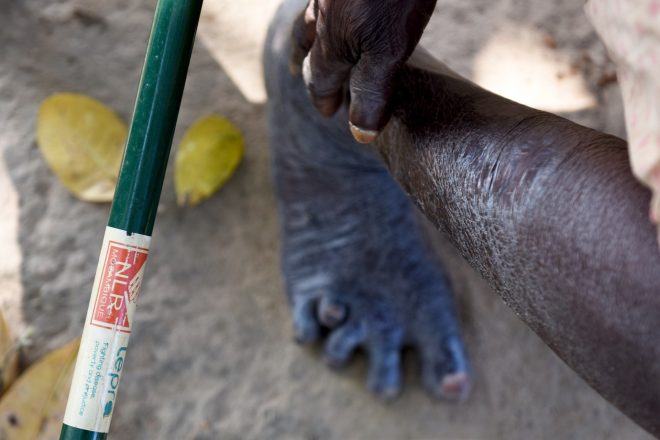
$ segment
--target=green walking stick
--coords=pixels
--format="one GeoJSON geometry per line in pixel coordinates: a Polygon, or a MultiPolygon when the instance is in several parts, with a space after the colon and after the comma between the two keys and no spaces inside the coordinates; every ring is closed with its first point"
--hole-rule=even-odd
{"type": "Polygon", "coordinates": [[[142,279],[166,167],[202,4],[202,0],[158,0],[130,130],[108,223],[104,238],[65,414],[60,440],[106,439],[116,401],[117,391],[124,362],[139,290],[142,279]]]}

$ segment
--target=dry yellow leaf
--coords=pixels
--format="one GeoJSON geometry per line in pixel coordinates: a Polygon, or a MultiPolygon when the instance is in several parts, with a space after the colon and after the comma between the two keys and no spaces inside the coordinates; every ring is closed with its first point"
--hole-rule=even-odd
{"type": "Polygon", "coordinates": [[[0,395],[6,390],[16,377],[18,370],[18,347],[17,343],[12,336],[8,326],[1,311],[0,312],[0,395]]]}
{"type": "Polygon", "coordinates": [[[230,122],[224,117],[212,115],[200,119],[187,130],[178,148],[175,163],[175,187],[179,205],[187,205],[194,206],[210,196],[222,186],[233,174],[242,159],[244,148],[244,142],[241,132],[230,122]]]}
{"type": "Polygon", "coordinates": [[[39,110],[37,126],[37,140],[41,151],[50,167],[65,187],[80,199],[91,202],[104,202],[111,201],[113,196],[127,134],[126,124],[111,110],[96,100],[80,94],[63,93],[52,95],[43,101],[39,110]]]}
{"type": "Polygon", "coordinates": [[[58,438],[63,418],[80,340],[79,338],[50,353],[32,366],[14,383],[0,401],[0,438],[10,440],[58,438]]]}

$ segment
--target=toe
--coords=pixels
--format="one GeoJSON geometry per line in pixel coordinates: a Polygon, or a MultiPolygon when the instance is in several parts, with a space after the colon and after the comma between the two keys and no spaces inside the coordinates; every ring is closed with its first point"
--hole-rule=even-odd
{"type": "Polygon", "coordinates": [[[317,302],[316,298],[309,296],[302,296],[294,299],[292,308],[294,335],[296,342],[303,344],[311,343],[317,341],[320,336],[320,328],[315,315],[316,306],[317,302]]]}
{"type": "Polygon", "coordinates": [[[422,376],[425,387],[435,396],[447,399],[453,401],[464,401],[469,395],[471,384],[468,361],[462,343],[458,337],[453,337],[446,341],[444,345],[438,353],[432,353],[427,347],[426,352],[423,356],[423,367],[422,376]]]}
{"type": "Polygon", "coordinates": [[[400,393],[401,387],[401,347],[397,344],[379,344],[369,349],[369,361],[368,384],[369,388],[378,396],[383,399],[388,400],[395,398],[400,393]]]}
{"type": "Polygon", "coordinates": [[[346,364],[357,347],[361,345],[365,342],[366,333],[364,329],[364,325],[358,321],[349,322],[333,331],[328,338],[325,348],[325,360],[331,366],[336,367],[340,367],[346,364]]]}
{"type": "Polygon", "coordinates": [[[329,328],[334,328],[342,322],[343,322],[347,315],[347,309],[345,305],[335,300],[328,297],[324,297],[318,302],[317,313],[318,319],[321,324],[329,328]]]}

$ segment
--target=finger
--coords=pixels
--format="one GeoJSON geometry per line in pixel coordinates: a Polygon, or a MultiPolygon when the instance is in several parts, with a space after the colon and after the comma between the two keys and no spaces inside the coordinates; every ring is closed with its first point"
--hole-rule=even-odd
{"type": "Polygon", "coordinates": [[[354,68],[351,76],[350,87],[351,102],[349,113],[349,120],[351,131],[355,139],[361,143],[368,143],[373,141],[388,122],[391,114],[390,101],[393,91],[394,78],[401,63],[390,61],[384,61],[378,57],[372,57],[365,54],[354,68]]]}
{"type": "Polygon", "coordinates": [[[342,92],[344,84],[348,79],[352,66],[339,55],[336,50],[325,44],[330,39],[323,36],[324,28],[322,23],[317,25],[317,38],[308,55],[303,62],[303,77],[313,103],[322,115],[328,117],[333,115],[341,105],[343,98],[342,92]]]}
{"type": "Polygon", "coordinates": [[[292,74],[299,75],[302,70],[302,62],[309,52],[314,42],[316,34],[316,27],[315,0],[310,0],[305,10],[301,12],[294,22],[292,32],[292,45],[289,64],[289,68],[292,74]]]}

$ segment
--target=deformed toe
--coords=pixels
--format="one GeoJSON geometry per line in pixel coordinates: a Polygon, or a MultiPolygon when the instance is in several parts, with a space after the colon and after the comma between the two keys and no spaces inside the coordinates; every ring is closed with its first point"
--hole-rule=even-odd
{"type": "Polygon", "coordinates": [[[453,337],[445,342],[444,346],[436,353],[430,352],[431,347],[421,347],[422,351],[425,352],[422,376],[425,387],[435,396],[453,401],[463,401],[468,397],[471,387],[471,382],[469,370],[469,364],[462,343],[458,337],[453,337]]]}
{"type": "Polygon", "coordinates": [[[368,385],[371,391],[379,397],[385,400],[391,400],[399,395],[401,388],[401,355],[399,346],[384,348],[380,347],[370,350],[368,381],[368,385]]]}
{"type": "Polygon", "coordinates": [[[306,344],[314,342],[318,340],[320,336],[320,328],[315,315],[316,304],[317,302],[315,298],[311,297],[302,297],[294,299],[292,308],[294,335],[295,341],[302,344],[306,344]]]}
{"type": "Polygon", "coordinates": [[[347,315],[347,307],[343,304],[325,297],[324,297],[319,301],[317,313],[319,322],[326,327],[333,328],[343,322],[347,315]]]}
{"type": "Polygon", "coordinates": [[[364,343],[366,335],[363,324],[357,321],[349,322],[333,331],[326,342],[324,358],[327,364],[336,368],[344,366],[349,360],[356,348],[364,343]]]}

